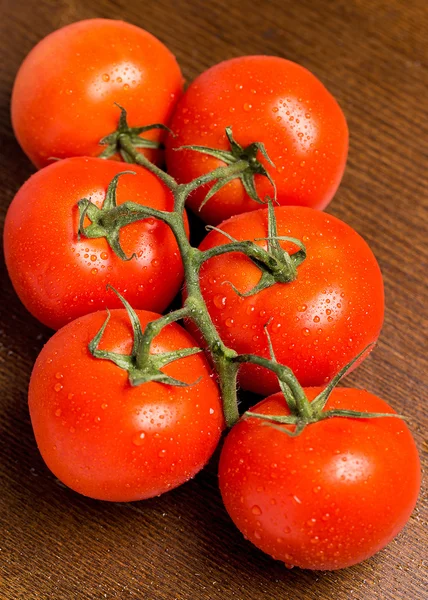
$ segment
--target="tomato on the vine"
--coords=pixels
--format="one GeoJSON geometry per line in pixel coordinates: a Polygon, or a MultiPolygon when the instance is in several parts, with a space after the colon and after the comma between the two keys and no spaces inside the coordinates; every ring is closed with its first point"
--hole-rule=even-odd
{"type": "MultiPolygon", "coordinates": [[[[152,497],[179,485],[191,478],[205,465],[217,445],[224,425],[219,391],[207,361],[202,352],[173,362],[162,369],[167,375],[188,383],[189,387],[177,387],[154,382],[131,386],[126,372],[108,360],[94,359],[87,347],[107,317],[104,312],[96,312],[73,321],[56,333],[44,347],[34,366],[29,387],[29,408],[36,441],[46,464],[61,481],[77,492],[98,499],[116,501],[129,501],[152,497]]],[[[126,309],[113,310],[100,344],[101,349],[128,354],[132,345],[132,333],[126,309]]],[[[177,324],[170,324],[154,339],[151,353],[158,354],[195,346],[193,338],[177,324]]],[[[136,311],[143,331],[147,323],[161,316],[146,311],[136,311]]]]}
{"type": "MultiPolygon", "coordinates": [[[[333,197],[343,175],[348,151],[348,131],[345,118],[337,102],[316,77],[303,67],[290,61],[275,56],[245,56],[225,61],[210,68],[194,80],[178,103],[170,126],[175,136],[168,136],[166,157],[169,171],[180,182],[187,182],[223,164],[219,159],[190,150],[176,150],[182,145],[197,145],[225,150],[230,149],[224,128],[231,126],[236,141],[244,147],[256,142],[263,143],[274,167],[259,153],[258,158],[276,183],[278,202],[282,205],[300,205],[323,209],[333,197]]],[[[216,193],[198,213],[200,206],[209,188],[205,186],[194,192],[188,199],[188,206],[209,223],[216,224],[235,214],[257,209],[261,207],[247,195],[241,182],[236,179],[216,193]]],[[[273,195],[272,185],[265,176],[256,175],[256,187],[260,198],[273,195]]]]}
{"type": "MultiPolygon", "coordinates": [[[[377,340],[382,326],[384,311],[384,297],[382,276],[377,262],[367,243],[349,226],[335,217],[319,211],[303,207],[276,207],[275,212],[279,236],[290,236],[304,242],[308,256],[297,269],[297,278],[289,283],[277,283],[267,289],[246,297],[238,295],[248,293],[255,287],[261,276],[260,269],[245,254],[234,252],[212,258],[203,264],[200,275],[201,290],[211,317],[224,343],[240,353],[251,353],[269,358],[268,342],[264,328],[267,323],[277,361],[291,368],[302,385],[307,386],[320,385],[326,382],[369,344],[377,340]]],[[[238,240],[259,240],[254,243],[266,248],[268,231],[268,210],[262,209],[233,217],[221,224],[220,229],[238,240]]],[[[244,388],[264,395],[279,390],[276,377],[263,368],[252,364],[244,364],[240,371],[240,384],[244,388]]],[[[229,243],[229,239],[217,231],[211,231],[199,247],[203,250],[229,243]]],[[[299,249],[291,242],[281,241],[281,247],[291,253],[299,249]]]]}
{"type": "MultiPolygon", "coordinates": [[[[180,69],[172,53],[154,36],[141,28],[121,21],[105,19],[90,19],[68,25],[52,33],[39,42],[28,55],[17,73],[12,96],[12,121],[16,137],[25,152],[37,167],[45,166],[55,158],[64,158],[76,156],[98,156],[102,151],[99,141],[116,129],[118,114],[117,103],[127,108],[129,126],[137,127],[158,123],[167,124],[175,104],[182,91],[183,80],[180,69]]],[[[164,137],[158,129],[143,134],[147,139],[160,141],[164,137]]],[[[152,150],[141,150],[152,159],[157,155],[152,150]]]]}
{"type": "MultiPolygon", "coordinates": [[[[220,489],[227,511],[244,536],[265,552],[291,566],[325,570],[340,569],[363,561],[388,544],[405,525],[416,503],[420,484],[420,463],[414,440],[404,421],[399,418],[385,417],[368,419],[333,417],[308,425],[298,437],[292,437],[267,425],[263,419],[247,417],[242,419],[228,434],[220,457],[219,474],[220,489]]],[[[395,413],[385,401],[365,391],[336,387],[327,402],[326,409],[343,409],[367,412],[395,413]]],[[[260,414],[273,415],[290,414],[282,394],[277,394],[262,401],[250,410],[260,414]]],[[[313,399],[321,389],[305,389],[309,400],[313,399]]]]}
{"type": "MultiPolygon", "coordinates": [[[[108,283],[125,295],[133,307],[162,312],[178,292],[183,276],[183,267],[177,244],[173,234],[167,225],[158,220],[148,219],[122,227],[120,234],[120,242],[125,255],[135,257],[126,261],[116,255],[104,238],[79,238],[79,212],[76,203],[83,198],[90,198],[99,207],[103,205],[108,187],[113,178],[127,169],[136,174],[123,174],[118,181],[116,196],[118,206],[128,201],[162,210],[173,210],[173,196],[163,183],[148,171],[136,165],[127,165],[114,161],[82,157],[59,161],[35,173],[21,188],[10,205],[5,222],[4,243],[6,265],[16,292],[27,309],[44,324],[56,329],[80,316],[106,307],[106,284],[108,283]]],[[[109,306],[121,307],[119,299],[109,294],[109,306]]]]}

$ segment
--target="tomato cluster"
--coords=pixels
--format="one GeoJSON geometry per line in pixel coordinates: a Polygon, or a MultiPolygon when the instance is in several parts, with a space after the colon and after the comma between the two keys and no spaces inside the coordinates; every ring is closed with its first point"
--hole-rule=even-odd
{"type": "Polygon", "coordinates": [[[226,426],[233,426],[224,443],[219,464],[219,484],[226,508],[241,532],[259,548],[289,565],[312,569],[338,569],[362,561],[386,545],[404,526],[416,503],[420,482],[419,456],[408,427],[384,401],[364,391],[335,387],[340,378],[365,357],[381,332],[384,309],[383,281],[377,261],[366,242],[343,221],[322,212],[336,191],[344,171],[348,146],[347,124],[339,105],[317,78],[301,66],[279,57],[249,56],[226,61],[202,73],[184,92],[181,71],[170,51],[149,33],[124,22],[96,19],[65,26],[38,43],[17,73],[12,98],[12,120],[16,138],[39,170],[18,191],[7,213],[4,235],[5,258],[10,278],[21,301],[40,322],[58,330],[46,344],[34,365],[29,391],[29,410],[38,447],[49,468],[69,487],[89,497],[115,501],[139,500],[161,494],[193,477],[209,460],[226,426]],[[207,222],[211,230],[198,249],[191,247],[184,203],[207,222]],[[236,382],[244,389],[269,396],[237,420],[236,382]],[[185,278],[181,308],[161,316],[180,289],[185,278]],[[183,319],[188,332],[176,323],[183,319]]]}

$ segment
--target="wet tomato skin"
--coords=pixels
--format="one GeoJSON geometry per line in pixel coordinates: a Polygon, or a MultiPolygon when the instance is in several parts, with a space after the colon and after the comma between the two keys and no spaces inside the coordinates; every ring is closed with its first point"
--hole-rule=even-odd
{"type": "MultiPolygon", "coordinates": [[[[344,568],[363,561],[387,545],[405,525],[416,503],[420,485],[420,466],[418,454],[412,435],[403,420],[396,418],[357,419],[333,418],[309,425],[300,436],[293,438],[268,426],[258,418],[242,419],[228,434],[220,457],[219,480],[223,501],[230,516],[245,537],[266,553],[290,566],[312,569],[329,570],[344,568]]],[[[395,413],[386,402],[363,390],[336,388],[331,395],[326,407],[372,412],[395,413]]],[[[280,415],[289,413],[282,395],[278,393],[262,401],[250,410],[260,413],[280,415]]],[[[314,398],[321,388],[305,389],[310,400],[314,398]]]]}
{"type": "MultiPolygon", "coordinates": [[[[377,340],[382,326],[384,313],[384,296],[382,275],[376,259],[366,242],[348,225],[331,215],[305,207],[276,207],[275,211],[279,236],[289,236],[300,239],[306,245],[307,259],[298,267],[297,277],[293,282],[275,285],[250,297],[241,297],[231,288],[230,282],[242,293],[248,293],[260,280],[260,270],[242,253],[229,253],[208,260],[201,269],[201,289],[209,311],[223,341],[239,353],[252,353],[270,358],[264,326],[269,322],[268,329],[278,361],[291,368],[303,386],[323,385],[369,344],[377,340]]],[[[238,240],[256,240],[267,236],[267,208],[235,216],[221,224],[219,228],[238,240]]],[[[239,380],[243,388],[265,395],[279,390],[274,374],[254,365],[246,364],[240,368],[239,380]]],[[[203,250],[228,243],[228,238],[216,231],[211,231],[199,248],[203,250]]],[[[281,242],[282,247],[292,253],[299,249],[290,242],[281,242]]],[[[266,241],[256,241],[261,246],[266,247],[266,241]]]]}
{"type": "MultiPolygon", "coordinates": [[[[147,31],[123,21],[104,19],[89,19],[70,24],[53,32],[38,43],[25,59],[18,72],[13,89],[11,108],[14,132],[23,150],[39,169],[56,159],[76,156],[98,156],[104,148],[98,144],[102,138],[116,130],[119,114],[117,103],[127,109],[129,126],[133,127],[168,122],[175,104],[182,91],[183,80],[180,69],[172,53],[156,38],[147,31]]],[[[148,139],[159,140],[165,135],[157,129],[144,134],[148,139]]],[[[152,159],[158,155],[152,151],[143,150],[152,159]]]]}
{"type": "MultiPolygon", "coordinates": [[[[244,147],[254,142],[262,142],[275,166],[271,166],[262,155],[258,157],[276,183],[278,203],[282,205],[300,205],[320,209],[325,208],[334,195],[344,172],[348,149],[348,130],[344,114],[335,99],[315,76],[302,66],[279,57],[269,56],[245,56],[227,60],[212,67],[195,79],[178,102],[170,125],[175,137],[168,136],[166,156],[169,172],[181,182],[186,182],[225,164],[216,158],[189,150],[175,151],[182,145],[199,145],[224,150],[230,150],[224,128],[231,126],[235,140],[244,147]]],[[[241,182],[234,180],[214,195],[200,211],[200,206],[209,188],[205,186],[192,193],[188,200],[188,206],[208,223],[217,224],[233,215],[258,209],[259,205],[247,195],[241,182]]],[[[256,186],[260,198],[273,195],[272,186],[265,177],[256,176],[256,186]]]]}
{"type": "Polygon", "coordinates": [[[120,300],[105,287],[109,283],[125,296],[133,307],[162,312],[178,292],[183,276],[182,262],[174,236],[167,225],[155,219],[147,219],[124,227],[120,234],[121,245],[127,256],[137,255],[129,261],[124,261],[113,252],[104,238],[90,239],[84,237],[78,238],[79,214],[76,202],[83,198],[89,198],[101,208],[110,181],[120,172],[130,170],[136,174],[122,174],[117,185],[117,205],[130,201],[162,210],[173,210],[173,195],[154,175],[142,167],[94,158],[78,157],[57,162],[35,173],[19,190],[9,208],[5,222],[4,243],[6,265],[16,292],[27,309],[41,322],[55,329],[80,316],[109,306],[120,307],[120,300]]]}
{"type": "MultiPolygon", "coordinates": [[[[36,361],[31,377],[29,392],[30,415],[38,447],[48,467],[65,484],[79,493],[97,499],[115,501],[134,501],[158,495],[183,483],[195,475],[206,464],[217,444],[224,426],[219,391],[204,354],[197,354],[177,361],[163,368],[168,375],[192,384],[200,377],[200,382],[188,387],[174,387],[152,382],[133,387],[128,383],[128,373],[109,361],[93,358],[86,347],[106,319],[104,310],[77,319],[60,330],[47,342],[36,361]]],[[[125,309],[115,309],[112,314],[99,348],[122,353],[130,353],[132,345],[132,332],[125,309]]],[[[153,343],[152,352],[157,353],[195,346],[195,340],[176,323],[163,329],[153,343]]],[[[142,327],[160,315],[146,311],[137,311],[142,327]]]]}

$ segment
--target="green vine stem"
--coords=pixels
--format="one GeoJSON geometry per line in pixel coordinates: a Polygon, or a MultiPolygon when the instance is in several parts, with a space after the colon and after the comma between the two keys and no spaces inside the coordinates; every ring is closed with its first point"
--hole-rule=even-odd
{"type": "MultiPolygon", "coordinates": [[[[329,395],[334,387],[360,355],[344,368],[315,400],[310,403],[290,368],[277,363],[266,325],[266,331],[271,355],[270,359],[251,354],[240,355],[223,343],[211,318],[202,295],[199,276],[202,264],[213,257],[228,252],[243,252],[261,271],[260,281],[247,296],[278,283],[286,283],[298,277],[298,266],[306,259],[306,249],[300,240],[278,236],[273,202],[268,199],[268,233],[266,250],[252,241],[238,241],[228,236],[231,242],[203,252],[191,246],[186,233],[183,215],[187,196],[200,186],[213,182],[215,187],[234,178],[248,179],[249,155],[254,169],[263,174],[255,158],[258,151],[268,160],[264,147],[256,143],[252,144],[240,155],[240,148],[232,138],[230,129],[227,133],[234,155],[223,160],[226,164],[185,184],[178,184],[172,177],[150,161],[138,150],[142,145],[140,135],[142,128],[130,129],[127,125],[125,109],[121,108],[118,130],[102,141],[109,146],[102,156],[107,158],[118,151],[127,163],[135,163],[147,169],[162,181],[174,194],[174,208],[172,212],[158,210],[131,202],[117,206],[115,196],[120,174],[110,184],[104,204],[100,209],[85,198],[79,201],[80,221],[78,234],[88,237],[104,237],[114,252],[125,261],[133,257],[125,257],[119,242],[119,230],[130,223],[149,218],[160,219],[170,227],[177,241],[184,268],[186,293],[183,307],[150,323],[142,332],[136,313],[116,291],[128,312],[134,334],[134,342],[131,355],[125,356],[99,350],[98,345],[108,322],[109,315],[98,333],[89,345],[89,349],[96,358],[111,360],[128,371],[130,383],[136,385],[152,380],[173,385],[183,385],[183,382],[172,380],[161,371],[161,366],[182,357],[173,353],[164,356],[150,354],[151,344],[155,336],[169,323],[183,319],[190,319],[201,332],[218,377],[226,426],[232,427],[240,417],[237,396],[237,377],[241,363],[251,363],[268,369],[275,373],[292,415],[273,417],[251,413],[245,415],[269,420],[272,427],[290,424],[296,426],[293,431],[282,428],[288,435],[297,435],[310,423],[330,416],[367,417],[372,415],[350,411],[323,411],[329,395]],[[280,245],[281,240],[292,241],[298,249],[294,254],[287,254],[280,245]],[[84,228],[85,218],[91,223],[84,228]]],[[[201,349],[186,349],[186,356],[201,349]]],[[[202,152],[208,150],[197,146],[196,151],[202,152]]]]}

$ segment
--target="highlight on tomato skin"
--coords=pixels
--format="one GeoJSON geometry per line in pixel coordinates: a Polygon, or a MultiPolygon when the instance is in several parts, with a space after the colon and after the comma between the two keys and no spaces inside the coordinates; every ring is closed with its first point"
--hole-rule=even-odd
{"type": "MultiPolygon", "coordinates": [[[[368,345],[376,341],[380,333],[384,316],[384,292],[382,274],[373,252],[361,236],[347,224],[332,215],[305,207],[275,207],[275,212],[279,236],[290,236],[301,240],[306,246],[306,259],[298,266],[296,279],[288,283],[278,283],[254,295],[243,297],[234,290],[232,285],[242,294],[250,293],[261,277],[260,269],[245,254],[234,252],[211,258],[201,267],[200,280],[202,293],[211,317],[224,343],[238,352],[270,357],[265,327],[267,323],[277,361],[290,367],[302,386],[324,385],[328,381],[368,345]]],[[[260,209],[233,217],[222,223],[219,228],[237,240],[255,240],[262,248],[267,248],[268,222],[268,209],[260,209]]],[[[262,367],[246,363],[240,368],[239,381],[243,388],[266,396],[280,389],[276,376],[262,367]]],[[[205,250],[228,243],[228,239],[219,231],[211,231],[198,248],[205,250]]],[[[290,242],[280,241],[281,247],[291,253],[299,249],[290,242]]],[[[190,328],[193,335],[198,335],[190,328]]]]}
{"type": "MultiPolygon", "coordinates": [[[[56,333],[43,348],[34,366],[29,386],[29,409],[37,445],[48,467],[65,484],[77,492],[96,499],[125,502],[144,499],[161,494],[189,480],[206,464],[216,447],[224,427],[220,393],[203,352],[173,362],[162,369],[168,375],[189,383],[189,387],[178,387],[152,382],[133,387],[129,384],[127,372],[109,361],[94,358],[86,347],[105,321],[106,313],[102,311],[85,316],[70,323],[56,333]]],[[[129,353],[132,345],[132,332],[125,308],[111,311],[111,316],[99,348],[121,353],[129,353]]],[[[175,323],[163,329],[153,342],[152,354],[196,346],[195,342],[185,330],[175,323]]],[[[146,311],[136,311],[143,329],[147,323],[160,316],[146,311]]]]}
{"type": "MultiPolygon", "coordinates": [[[[365,419],[334,417],[307,426],[299,436],[292,438],[285,433],[272,428],[259,418],[244,418],[229,432],[221,453],[219,468],[219,483],[224,504],[230,516],[242,534],[261,550],[290,566],[319,570],[341,569],[365,560],[386,546],[404,527],[416,505],[421,479],[419,456],[412,436],[405,422],[401,418],[388,417],[365,419]]],[[[372,412],[395,413],[385,401],[363,390],[336,388],[332,393],[326,407],[372,412]]],[[[283,395],[278,393],[262,401],[250,410],[258,413],[274,415],[289,414],[283,395]]],[[[315,398],[322,388],[305,389],[309,400],[315,398]]]]}
{"type": "MultiPolygon", "coordinates": [[[[109,184],[115,176],[124,171],[131,171],[135,174],[124,174],[119,178],[116,193],[118,205],[128,201],[162,210],[172,210],[174,203],[172,192],[158,179],[143,167],[95,158],[79,157],[59,161],[37,172],[20,188],[7,211],[4,234],[5,260],[12,283],[20,299],[30,313],[47,326],[57,329],[79,316],[110,306],[114,308],[122,306],[119,299],[105,289],[108,283],[126,295],[133,307],[160,312],[166,308],[179,290],[183,277],[183,266],[175,237],[167,225],[158,220],[148,219],[125,226],[120,233],[121,246],[127,256],[136,255],[126,262],[114,253],[105,238],[90,239],[78,236],[79,222],[78,200],[89,197],[99,208],[104,203],[109,184]]],[[[187,216],[183,215],[187,229],[187,216]]]]}
{"type": "MultiPolygon", "coordinates": [[[[103,149],[99,144],[100,140],[116,129],[118,114],[116,102],[127,109],[129,126],[136,127],[157,123],[168,124],[175,104],[182,92],[183,79],[179,65],[170,50],[152,34],[132,24],[117,20],[105,19],[89,19],[70,24],[55,31],[43,39],[31,50],[18,71],[13,88],[11,107],[12,122],[15,135],[25,153],[39,169],[56,159],[77,156],[98,156],[103,149]]],[[[149,139],[160,142],[164,139],[164,132],[153,130],[144,135],[149,139]]],[[[143,153],[153,160],[159,160],[159,152],[145,149],[143,153]]]]}
{"type": "MultiPolygon", "coordinates": [[[[336,100],[318,79],[304,67],[286,59],[273,56],[244,56],[224,61],[206,70],[193,81],[177,104],[170,126],[175,136],[168,136],[166,142],[166,159],[169,172],[182,184],[225,164],[219,159],[190,150],[176,150],[182,146],[197,145],[230,151],[224,128],[231,127],[236,141],[243,147],[262,141],[274,167],[259,153],[258,158],[275,182],[277,190],[277,199],[280,205],[300,205],[323,210],[335,194],[344,172],[348,150],[348,129],[345,117],[336,100]]],[[[206,222],[215,225],[234,215],[257,209],[261,206],[247,195],[241,182],[235,179],[219,191],[201,208],[202,203],[209,187],[203,186],[188,198],[188,206],[206,222]]],[[[267,178],[256,175],[256,187],[260,198],[273,197],[273,188],[267,178]]]]}

